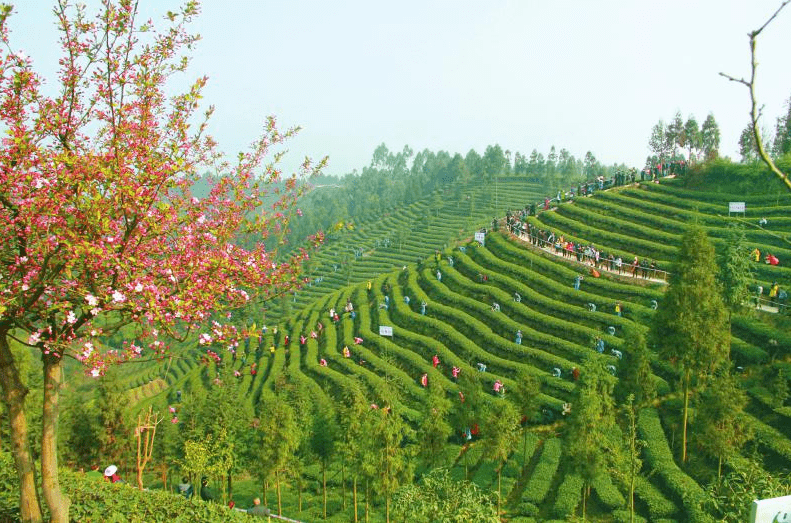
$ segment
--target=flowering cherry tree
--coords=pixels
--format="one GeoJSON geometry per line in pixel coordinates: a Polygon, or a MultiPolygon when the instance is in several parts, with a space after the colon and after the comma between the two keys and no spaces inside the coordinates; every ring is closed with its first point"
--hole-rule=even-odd
{"type": "MultiPolygon", "coordinates": [[[[281,180],[278,146],[297,130],[279,131],[274,118],[267,120],[260,138],[230,162],[223,157],[206,129],[212,109],[201,112],[199,104],[206,77],[198,78],[184,93],[168,97],[166,87],[170,78],[185,73],[189,52],[198,39],[187,31],[187,25],[199,12],[198,4],[190,0],[177,12],[168,12],[161,24],[139,20],[136,0],[103,0],[95,17],[82,6],[59,0],[54,7],[62,50],[59,73],[53,84],[46,84],[23,52],[14,49],[6,25],[12,9],[4,6],[0,14],[0,130],[3,134],[0,153],[0,383],[10,422],[14,457],[19,476],[21,514],[24,521],[42,521],[42,511],[37,495],[24,410],[25,387],[11,349],[11,341],[40,350],[43,364],[44,394],[41,466],[42,491],[54,521],[68,521],[69,502],[59,488],[56,455],[59,393],[64,358],[81,360],[90,376],[100,376],[108,365],[144,356],[162,355],[166,338],[199,331],[202,344],[228,339],[233,330],[208,321],[213,312],[278,295],[299,285],[299,268],[308,253],[301,250],[285,259],[276,255],[303,188],[297,174],[281,180]],[[139,326],[138,342],[108,349],[102,343],[103,336],[131,321],[139,326]],[[214,174],[208,195],[195,193],[195,184],[207,170],[214,174]]],[[[304,160],[299,175],[312,175],[323,165],[304,160]]]]}

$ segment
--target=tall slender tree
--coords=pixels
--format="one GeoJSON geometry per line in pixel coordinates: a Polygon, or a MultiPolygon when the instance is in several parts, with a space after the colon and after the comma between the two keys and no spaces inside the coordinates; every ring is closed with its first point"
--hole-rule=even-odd
{"type": "Polygon", "coordinates": [[[758,159],[758,153],[751,122],[741,132],[739,140],[739,149],[742,163],[748,163],[758,159]]]}
{"type": "Polygon", "coordinates": [[[704,156],[707,160],[719,158],[720,134],[719,127],[712,113],[709,113],[701,127],[701,143],[704,156]]]}
{"type": "Polygon", "coordinates": [[[366,429],[365,421],[370,408],[359,381],[352,381],[344,390],[342,396],[342,405],[339,410],[339,427],[342,435],[341,456],[344,463],[348,465],[352,475],[354,522],[358,522],[358,503],[357,486],[358,478],[364,475],[365,464],[368,460],[365,454],[368,449],[363,443],[366,441],[364,437],[366,429]]]}
{"type": "Polygon", "coordinates": [[[285,398],[276,396],[272,393],[265,393],[259,405],[259,414],[261,422],[258,428],[259,436],[257,447],[259,454],[259,470],[262,483],[273,475],[275,477],[278,509],[278,515],[282,515],[281,474],[286,468],[300,442],[300,436],[301,426],[292,407],[285,398]]]}
{"type": "Polygon", "coordinates": [[[501,510],[502,494],[501,483],[502,469],[518,441],[521,417],[516,407],[509,401],[497,401],[490,411],[483,428],[484,434],[483,446],[486,458],[495,464],[497,473],[498,486],[497,495],[497,509],[499,515],[501,510]]]}
{"type": "Polygon", "coordinates": [[[602,361],[595,360],[586,365],[582,373],[571,404],[571,410],[564,435],[565,447],[572,469],[583,478],[583,522],[586,516],[586,503],[589,489],[594,479],[606,470],[607,455],[617,444],[615,410],[613,395],[615,379],[608,371],[602,361]]]}
{"type": "Polygon", "coordinates": [[[622,348],[623,360],[621,366],[622,372],[615,391],[619,403],[624,403],[628,397],[632,396],[634,404],[639,408],[646,406],[656,397],[656,388],[650,365],[650,355],[643,332],[633,326],[629,325],[623,331],[624,344],[622,348]]]}
{"type": "Polygon", "coordinates": [[[703,229],[695,226],[683,235],[682,242],[666,293],[654,318],[651,330],[651,339],[661,356],[670,361],[680,371],[683,399],[681,461],[685,462],[687,458],[687,429],[690,395],[697,387],[698,383],[703,382],[729,357],[727,311],[723,300],[714,250],[703,229]]]}
{"type": "Polygon", "coordinates": [[[753,281],[753,264],[750,259],[750,250],[746,238],[744,227],[740,225],[731,224],[728,229],[724,253],[721,257],[720,264],[721,269],[720,278],[722,285],[724,302],[728,310],[728,317],[729,331],[732,314],[745,307],[750,294],[749,286],[753,281]]]}
{"type": "Polygon", "coordinates": [[[541,404],[541,382],[534,376],[521,372],[516,375],[517,385],[512,395],[513,400],[521,416],[523,443],[522,464],[522,468],[525,467],[527,456],[526,457],[527,437],[532,423],[540,419],[541,414],[540,410],[541,404]]]}
{"type": "Polygon", "coordinates": [[[327,520],[327,470],[332,461],[335,456],[335,452],[337,439],[337,421],[335,412],[331,405],[321,405],[315,411],[310,439],[310,447],[312,454],[317,457],[321,467],[322,481],[323,518],[327,520]]]}
{"type": "Polygon", "coordinates": [[[696,160],[696,156],[695,151],[701,150],[701,137],[698,123],[694,115],[690,115],[684,125],[684,145],[688,152],[688,161],[692,162],[696,160]]]}
{"type": "Polygon", "coordinates": [[[673,118],[667,126],[665,134],[666,147],[670,155],[670,158],[674,160],[676,159],[677,148],[684,142],[684,123],[680,111],[677,111],[673,118]]]}
{"type": "Polygon", "coordinates": [[[429,469],[436,467],[445,461],[448,440],[453,431],[452,427],[448,422],[448,418],[451,407],[451,402],[446,396],[444,389],[439,384],[439,379],[429,377],[428,392],[423,410],[423,415],[416,432],[416,440],[420,443],[417,454],[423,461],[429,469]]]}
{"type": "Polygon", "coordinates": [[[415,450],[413,440],[413,432],[409,425],[403,417],[395,411],[392,403],[385,401],[383,407],[370,411],[369,416],[372,420],[370,437],[374,460],[375,473],[372,479],[377,492],[385,498],[385,514],[387,523],[390,523],[390,504],[393,495],[402,484],[411,482],[414,464],[413,455],[415,450]]]}
{"type": "Polygon", "coordinates": [[[700,448],[707,454],[717,460],[718,479],[722,476],[722,461],[738,452],[752,435],[751,427],[745,420],[745,408],[748,402],[746,393],[736,378],[730,373],[729,369],[725,368],[718,373],[714,379],[709,380],[697,399],[694,438],[700,448]]]}

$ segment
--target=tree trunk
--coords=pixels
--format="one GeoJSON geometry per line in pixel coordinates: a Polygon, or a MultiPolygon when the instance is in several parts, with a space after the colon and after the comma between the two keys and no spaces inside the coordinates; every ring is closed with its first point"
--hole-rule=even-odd
{"type": "Polygon", "coordinates": [[[503,466],[499,467],[497,471],[498,487],[497,510],[498,519],[501,513],[501,473],[502,467],[503,466]]]}
{"type": "Polygon", "coordinates": [[[343,458],[341,463],[342,467],[342,471],[341,469],[342,475],[342,508],[345,512],[346,508],[346,494],[345,471],[345,461],[343,458]]]}
{"type": "Polygon", "coordinates": [[[691,376],[689,368],[685,371],[684,384],[684,392],[683,390],[684,398],[683,416],[682,449],[682,463],[686,463],[687,437],[688,406],[689,402],[689,389],[691,376]]]}
{"type": "Polygon", "coordinates": [[[718,480],[722,479],[721,478],[722,466],[723,459],[721,453],[718,458],[718,480]]]}
{"type": "Polygon", "coordinates": [[[297,480],[298,496],[298,512],[302,513],[302,505],[303,507],[302,498],[302,478],[298,476],[297,480]]]}
{"type": "Polygon", "coordinates": [[[35,465],[30,451],[27,424],[24,411],[24,401],[28,391],[20,378],[7,338],[7,330],[1,330],[0,335],[0,384],[2,384],[3,400],[7,413],[9,421],[11,446],[20,487],[20,517],[23,522],[39,523],[43,520],[40,502],[36,488],[35,465]]]}
{"type": "Polygon", "coordinates": [[[163,486],[163,490],[168,492],[172,492],[171,486],[167,483],[168,477],[167,473],[168,471],[167,464],[166,466],[163,462],[160,468],[160,473],[161,481],[163,486]]]}
{"type": "Polygon", "coordinates": [[[369,504],[370,492],[369,483],[367,479],[366,480],[366,489],[365,516],[365,523],[369,523],[369,504]]]}
{"type": "Polygon", "coordinates": [[[634,514],[635,516],[634,507],[634,491],[635,475],[633,470],[630,480],[629,497],[630,519],[630,523],[634,523],[634,514]]]}
{"type": "Polygon", "coordinates": [[[582,508],[582,517],[583,523],[585,522],[586,518],[586,504],[587,498],[586,494],[587,490],[585,485],[583,485],[583,490],[582,495],[583,499],[582,508]]]}
{"type": "Polygon", "coordinates": [[[322,480],[323,502],[323,519],[327,520],[327,500],[326,477],[326,464],[322,459],[322,480]]]}
{"type": "Polygon", "coordinates": [[[227,475],[227,485],[228,497],[229,501],[233,499],[233,495],[232,474],[230,469],[229,468],[227,475]]]}
{"type": "Polygon", "coordinates": [[[386,505],[386,523],[390,523],[390,496],[388,493],[385,497],[386,505]]]}
{"type": "Polygon", "coordinates": [[[278,516],[282,516],[281,492],[279,477],[279,470],[275,470],[276,484],[277,499],[278,509],[278,516]]]}
{"type": "Polygon", "coordinates": [[[58,474],[57,451],[58,425],[60,390],[62,383],[62,359],[52,354],[44,355],[44,389],[43,422],[41,462],[42,476],[42,490],[46,503],[50,510],[52,523],[69,523],[69,512],[70,500],[60,489],[58,474]]]}
{"type": "Polygon", "coordinates": [[[355,476],[353,480],[353,495],[354,517],[354,523],[358,523],[358,509],[357,486],[357,477],[355,476]]]}

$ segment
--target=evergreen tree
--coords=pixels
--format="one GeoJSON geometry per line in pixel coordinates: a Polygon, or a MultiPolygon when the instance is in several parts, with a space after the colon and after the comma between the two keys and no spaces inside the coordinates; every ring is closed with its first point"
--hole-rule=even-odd
{"type": "Polygon", "coordinates": [[[63,404],[64,412],[60,420],[61,424],[60,428],[62,436],[59,441],[61,454],[67,463],[76,468],[84,468],[88,470],[93,465],[99,465],[99,451],[101,443],[100,437],[102,432],[102,428],[99,422],[99,413],[93,400],[86,402],[84,397],[73,395],[65,399],[63,404]]]}
{"type": "MultiPolygon", "coordinates": [[[[452,426],[458,433],[463,434],[477,425],[481,424],[488,416],[487,412],[488,406],[483,397],[482,384],[478,373],[462,372],[458,378],[459,400],[454,402],[455,406],[452,415],[452,426]]],[[[468,474],[468,469],[467,452],[464,453],[465,479],[469,479],[468,474]]],[[[462,445],[468,443],[464,439],[462,445]]]]}
{"type": "Polygon", "coordinates": [[[791,99],[790,97],[786,103],[788,113],[778,118],[776,128],[775,136],[773,144],[772,151],[775,157],[780,157],[791,152],[791,99]]]}
{"type": "Polygon", "coordinates": [[[737,380],[728,370],[724,370],[708,381],[696,400],[695,439],[699,447],[707,454],[718,460],[718,478],[721,477],[723,460],[737,453],[751,436],[751,432],[749,424],[745,422],[745,410],[748,400],[746,393],[737,380]]]}
{"type": "Polygon", "coordinates": [[[275,476],[278,507],[278,515],[282,514],[280,475],[286,468],[300,442],[301,423],[297,420],[294,410],[284,398],[267,391],[262,397],[259,406],[260,425],[258,427],[258,443],[256,447],[259,453],[259,479],[264,483],[273,475],[275,476]]]}
{"type": "Polygon", "coordinates": [[[684,141],[683,133],[684,131],[684,123],[680,112],[677,111],[672,121],[667,126],[665,134],[666,150],[669,151],[671,160],[675,160],[677,149],[684,141]]]}
{"type": "Polygon", "coordinates": [[[541,406],[541,382],[533,375],[529,375],[523,372],[519,372],[516,377],[517,385],[512,395],[515,404],[521,416],[523,444],[522,468],[525,468],[527,437],[531,423],[540,420],[541,414],[540,410],[541,406]]]}
{"type": "Polygon", "coordinates": [[[623,331],[624,344],[622,348],[623,357],[621,377],[616,386],[616,398],[623,404],[631,394],[635,405],[639,408],[646,406],[652,402],[656,396],[656,388],[650,365],[650,353],[647,347],[643,332],[629,324],[623,331]]]}
{"type": "Polygon", "coordinates": [[[342,394],[342,405],[339,411],[339,422],[342,439],[341,454],[343,462],[349,466],[352,475],[353,495],[354,523],[358,521],[357,482],[359,476],[364,476],[364,470],[365,464],[368,460],[365,454],[368,449],[365,444],[366,420],[370,407],[365,397],[359,381],[353,380],[344,390],[342,394]]]}
{"type": "Polygon", "coordinates": [[[644,441],[638,438],[637,427],[638,414],[639,410],[635,402],[634,396],[630,394],[621,406],[619,420],[621,427],[621,432],[625,437],[620,445],[615,446],[611,455],[611,473],[616,479],[628,492],[628,501],[630,517],[630,523],[635,523],[635,512],[634,495],[636,478],[642,466],[641,453],[642,449],[645,445],[644,441]]]}
{"type": "Polygon", "coordinates": [[[721,269],[720,278],[722,285],[724,302],[728,310],[729,331],[731,315],[744,307],[750,295],[749,285],[753,282],[753,264],[750,259],[750,251],[743,226],[731,224],[728,230],[725,250],[721,258],[721,269]]]}
{"type": "Polygon", "coordinates": [[[386,401],[382,408],[371,410],[368,417],[371,421],[370,426],[371,430],[367,435],[370,440],[375,471],[373,478],[373,484],[379,494],[385,496],[386,522],[390,523],[390,506],[392,496],[401,485],[412,482],[414,445],[409,443],[413,436],[411,428],[404,418],[396,412],[391,402],[386,401]]]}
{"type": "Polygon", "coordinates": [[[607,456],[616,446],[617,439],[614,401],[613,394],[615,379],[606,369],[603,361],[595,360],[584,368],[582,373],[571,404],[571,409],[564,436],[565,450],[570,462],[572,471],[579,474],[583,480],[583,520],[585,519],[588,491],[594,479],[606,470],[607,456]]]}
{"type": "Polygon", "coordinates": [[[758,159],[758,152],[752,125],[750,122],[742,131],[739,140],[739,149],[742,163],[748,163],[758,159]]]}
{"type": "Polygon", "coordinates": [[[337,422],[335,413],[331,406],[326,404],[319,407],[315,410],[312,430],[309,442],[312,454],[318,458],[321,466],[322,481],[323,515],[325,520],[327,517],[327,487],[326,478],[327,470],[334,456],[337,436],[337,422]]]}
{"type": "Polygon", "coordinates": [[[502,496],[501,483],[501,474],[508,457],[513,450],[518,440],[520,415],[516,408],[510,401],[496,401],[485,422],[483,430],[485,435],[483,441],[484,451],[487,461],[495,462],[496,466],[498,485],[497,496],[498,494],[497,509],[499,515],[500,513],[502,496]]]}
{"type": "Polygon", "coordinates": [[[667,143],[665,126],[664,121],[660,120],[652,129],[651,136],[649,140],[649,148],[656,157],[662,162],[666,160],[667,152],[667,143]]]}
{"type": "Polygon", "coordinates": [[[701,146],[701,136],[699,126],[694,116],[695,115],[690,115],[687,120],[684,126],[684,145],[688,151],[688,158],[690,162],[695,161],[695,155],[694,151],[700,150],[701,146]]]}
{"type": "Polygon", "coordinates": [[[703,381],[728,358],[728,340],[727,311],[722,298],[721,287],[717,278],[718,270],[715,261],[714,250],[705,233],[700,227],[694,227],[684,234],[675,267],[671,274],[669,286],[652,323],[651,338],[661,357],[671,362],[682,375],[683,411],[681,461],[686,461],[688,411],[690,396],[699,381],[703,381]]]}
{"type": "Polygon", "coordinates": [[[423,416],[417,431],[416,440],[420,442],[418,449],[418,455],[430,470],[446,461],[446,451],[449,438],[453,430],[447,420],[451,407],[451,402],[446,396],[445,392],[439,384],[439,379],[434,379],[430,377],[426,401],[424,405],[423,416]]]}
{"type": "Polygon", "coordinates": [[[120,464],[126,462],[131,448],[132,425],[128,412],[128,401],[124,394],[115,388],[112,377],[107,374],[99,381],[97,407],[99,414],[99,424],[103,428],[99,439],[101,443],[99,454],[101,462],[108,463],[113,463],[120,467],[120,464]]]}
{"type": "Polygon", "coordinates": [[[720,131],[717,123],[712,113],[709,113],[701,128],[701,144],[705,159],[708,160],[719,158],[720,135],[720,131]]]}

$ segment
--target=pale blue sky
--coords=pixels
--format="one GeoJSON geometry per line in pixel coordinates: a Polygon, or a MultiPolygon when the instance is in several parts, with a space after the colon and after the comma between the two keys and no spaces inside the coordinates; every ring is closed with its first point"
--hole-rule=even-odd
{"type": "MultiPolygon", "coordinates": [[[[718,76],[720,70],[738,76],[749,75],[748,32],[760,26],[780,6],[780,0],[536,1],[401,0],[397,2],[279,0],[206,0],[194,30],[203,36],[191,67],[193,75],[208,74],[205,100],[217,108],[211,131],[228,153],[239,151],[256,136],[266,115],[275,114],[282,125],[302,125],[303,131],[291,143],[286,167],[293,167],[303,155],[331,157],[327,174],[342,174],[368,164],[375,147],[384,141],[391,150],[409,147],[463,153],[474,147],[480,154],[489,143],[528,155],[534,147],[546,155],[552,144],[581,158],[589,149],[604,163],[623,162],[639,168],[644,164],[651,127],[660,119],[669,121],[678,109],[685,119],[693,113],[700,124],[713,111],[722,132],[721,153],[738,160],[738,137],[748,120],[749,102],[747,90],[718,76]]],[[[791,93],[791,7],[787,7],[759,40],[759,97],[766,107],[764,125],[772,130],[791,93]]],[[[23,49],[47,75],[54,71],[56,58],[53,0],[19,0],[10,23],[13,47],[23,49]]],[[[171,0],[140,0],[146,15],[155,16],[179,5],[171,0]]]]}

